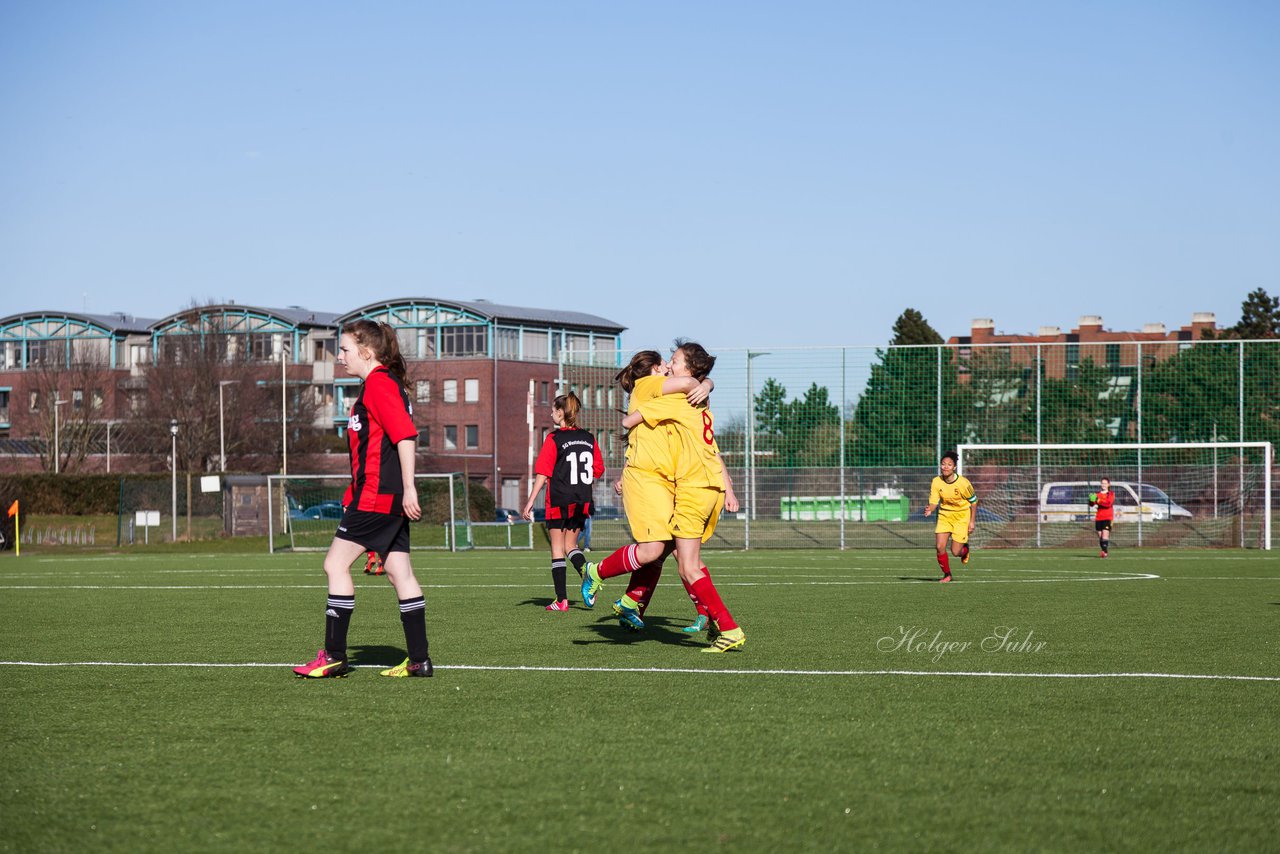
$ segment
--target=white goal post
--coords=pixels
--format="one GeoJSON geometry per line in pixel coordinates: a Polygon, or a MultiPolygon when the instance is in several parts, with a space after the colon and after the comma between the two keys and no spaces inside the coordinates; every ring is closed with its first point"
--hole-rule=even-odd
{"type": "Polygon", "coordinates": [[[1020,516],[1027,545],[1031,544],[1028,509],[1034,513],[1034,546],[1065,544],[1058,521],[1084,521],[1089,512],[1080,495],[1096,490],[1098,477],[1109,477],[1117,497],[1117,521],[1132,522],[1138,547],[1158,531],[1155,545],[1208,545],[1271,548],[1273,504],[1272,485],[1275,462],[1273,447],[1270,442],[1176,442],[1168,443],[1077,443],[1055,444],[1017,443],[996,444],[964,443],[957,446],[957,466],[973,483],[982,504],[997,514],[1002,508],[1011,520],[1020,516]]]}
{"type": "MultiPolygon", "coordinates": [[[[322,551],[328,548],[342,513],[341,499],[351,479],[349,474],[270,475],[267,479],[268,548],[270,553],[286,549],[296,551],[322,551]]],[[[471,548],[470,513],[464,505],[466,492],[462,485],[463,473],[419,473],[414,476],[423,510],[423,518],[415,523],[411,539],[413,549],[442,549],[452,551],[471,548]]]]}

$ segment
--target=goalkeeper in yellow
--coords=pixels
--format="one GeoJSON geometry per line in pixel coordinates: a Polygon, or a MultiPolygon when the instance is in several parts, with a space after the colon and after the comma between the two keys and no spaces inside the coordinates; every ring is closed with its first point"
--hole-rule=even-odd
{"type": "Polygon", "coordinates": [[[938,517],[935,529],[936,558],[944,576],[939,581],[943,583],[952,581],[947,545],[948,538],[951,538],[951,553],[964,564],[968,563],[970,554],[969,539],[975,527],[978,498],[970,481],[957,473],[957,455],[948,451],[941,458],[939,468],[940,474],[932,480],[928,505],[923,512],[926,518],[938,508],[938,517]]]}

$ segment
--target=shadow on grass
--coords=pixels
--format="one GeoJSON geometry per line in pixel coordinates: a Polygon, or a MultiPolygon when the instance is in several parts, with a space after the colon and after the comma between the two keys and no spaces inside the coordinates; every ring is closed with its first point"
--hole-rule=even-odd
{"type": "Polygon", "coordinates": [[[657,616],[645,617],[645,630],[634,631],[621,625],[606,605],[604,612],[599,615],[599,619],[585,626],[587,630],[595,634],[596,638],[572,640],[573,645],[618,644],[628,644],[640,642],[656,642],[667,645],[682,646],[695,646],[705,644],[705,635],[699,634],[691,635],[682,631],[686,622],[657,616]]]}
{"type": "Polygon", "coordinates": [[[402,662],[407,655],[402,648],[383,645],[373,645],[371,646],[355,646],[350,648],[348,652],[348,661],[352,666],[373,665],[392,667],[402,662]]]}

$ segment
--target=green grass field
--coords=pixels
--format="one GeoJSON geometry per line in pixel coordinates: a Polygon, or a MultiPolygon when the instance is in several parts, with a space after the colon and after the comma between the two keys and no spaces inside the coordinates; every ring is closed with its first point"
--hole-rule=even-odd
{"type": "Polygon", "coordinates": [[[625,633],[608,614],[623,585],[607,583],[595,610],[551,615],[546,553],[414,553],[427,596],[434,680],[382,680],[373,668],[398,663],[405,653],[394,597],[386,581],[358,576],[351,654],[361,669],[344,680],[300,680],[287,667],[311,658],[323,639],[324,584],[319,555],[216,554],[184,552],[67,557],[50,550],[0,559],[0,713],[2,850],[664,851],[675,850],[1274,850],[1280,799],[1280,633],[1280,562],[1268,552],[1123,551],[1102,562],[1093,551],[981,551],[953,585],[938,585],[931,551],[726,551],[708,555],[722,594],[748,634],[745,650],[713,657],[680,631],[693,612],[670,566],[642,634],[625,633]]]}

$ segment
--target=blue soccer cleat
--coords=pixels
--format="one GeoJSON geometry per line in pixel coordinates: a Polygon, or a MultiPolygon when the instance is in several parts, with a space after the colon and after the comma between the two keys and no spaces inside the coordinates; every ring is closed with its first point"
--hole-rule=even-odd
{"type": "Polygon", "coordinates": [[[693,624],[687,626],[682,629],[683,632],[689,634],[697,634],[707,629],[708,617],[702,614],[698,614],[693,624]]]}
{"type": "Polygon", "coordinates": [[[587,562],[584,567],[583,578],[581,586],[581,595],[584,605],[589,609],[594,607],[597,595],[602,583],[596,573],[596,563],[587,562]]]}
{"type": "Polygon", "coordinates": [[[617,600],[612,606],[614,614],[618,617],[623,627],[628,628],[634,631],[639,631],[644,629],[645,625],[639,614],[638,610],[627,607],[622,604],[621,600],[617,600]]]}

